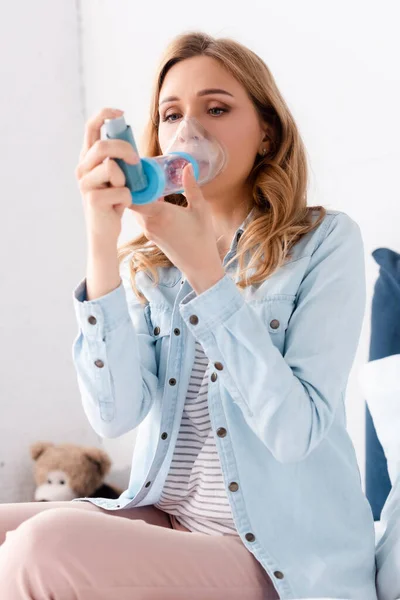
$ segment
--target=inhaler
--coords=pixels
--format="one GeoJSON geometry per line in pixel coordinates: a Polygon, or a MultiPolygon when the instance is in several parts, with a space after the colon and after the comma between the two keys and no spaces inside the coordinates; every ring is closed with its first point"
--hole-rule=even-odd
{"type": "MultiPolygon", "coordinates": [[[[182,119],[172,140],[163,155],[149,158],[141,158],[138,164],[129,164],[121,159],[115,159],[124,173],[126,180],[125,186],[130,189],[133,204],[144,205],[155,201],[159,198],[166,195],[183,193],[182,182],[182,173],[185,166],[189,163],[193,166],[194,177],[200,186],[206,184],[217,176],[223,169],[227,161],[227,154],[223,146],[193,117],[182,119]]],[[[123,116],[113,119],[106,119],[104,123],[104,132],[107,139],[120,139],[129,142],[137,154],[138,153],[131,127],[127,125],[123,116]]]]}

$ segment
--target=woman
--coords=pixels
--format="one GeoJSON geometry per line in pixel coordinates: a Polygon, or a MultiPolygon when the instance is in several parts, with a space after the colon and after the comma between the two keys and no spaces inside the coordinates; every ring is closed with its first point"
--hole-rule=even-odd
{"type": "Polygon", "coordinates": [[[129,486],[118,500],[97,499],[45,506],[29,504],[3,506],[0,511],[3,531],[15,529],[1,548],[0,576],[9,598],[60,599],[142,599],[298,598],[322,596],[376,600],[373,518],[362,491],[354,449],[346,429],[344,399],[347,380],[358,342],[365,304],[363,248],[358,226],[346,214],[306,206],[307,171],[305,151],[297,128],[268,68],[258,56],[233,40],[215,39],[200,32],[180,36],[168,47],[156,79],[148,133],[148,156],[164,153],[181,122],[194,118],[228,150],[226,170],[200,189],[188,166],[183,173],[184,192],[143,207],[134,206],[115,157],[133,163],[139,159],[126,141],[99,139],[102,122],[122,113],[106,109],[89,122],[76,175],[84,201],[88,240],[87,276],[73,294],[80,333],[74,342],[74,359],[85,413],[97,434],[114,438],[138,427],[129,486]],[[118,250],[117,246],[124,208],[134,209],[144,234],[118,250]]]}

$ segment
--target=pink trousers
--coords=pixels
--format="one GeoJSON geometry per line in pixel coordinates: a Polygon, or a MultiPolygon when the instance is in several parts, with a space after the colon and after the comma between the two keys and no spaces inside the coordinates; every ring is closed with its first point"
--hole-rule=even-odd
{"type": "Polygon", "coordinates": [[[189,531],[166,513],[152,506],[141,507],[109,512],[87,502],[33,502],[0,505],[0,600],[243,600],[275,600],[280,598],[267,574],[237,536],[213,536],[189,531]]]}

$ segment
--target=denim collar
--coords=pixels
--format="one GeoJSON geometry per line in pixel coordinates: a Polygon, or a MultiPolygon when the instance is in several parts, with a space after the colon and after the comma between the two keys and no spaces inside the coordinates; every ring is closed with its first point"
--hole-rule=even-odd
{"type": "Polygon", "coordinates": [[[255,211],[255,207],[253,207],[248,214],[236,231],[234,235],[230,246],[229,253],[233,252],[236,253],[237,246],[241,236],[249,222],[251,221],[254,215],[255,211]]]}

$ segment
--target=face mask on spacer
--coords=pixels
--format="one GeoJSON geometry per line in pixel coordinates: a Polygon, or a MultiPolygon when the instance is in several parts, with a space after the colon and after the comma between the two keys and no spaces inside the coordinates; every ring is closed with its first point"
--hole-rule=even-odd
{"type": "MultiPolygon", "coordinates": [[[[132,202],[136,204],[145,204],[153,202],[162,196],[183,192],[182,183],[182,175],[184,167],[190,162],[193,167],[194,175],[199,185],[204,185],[221,173],[227,163],[227,154],[225,148],[193,116],[182,120],[161,156],[141,159],[139,165],[131,165],[120,159],[115,159],[125,174],[127,187],[131,190],[132,202]]],[[[107,139],[122,139],[130,142],[137,153],[136,145],[130,126],[126,124],[123,116],[116,119],[106,119],[104,126],[107,139]]]]}

